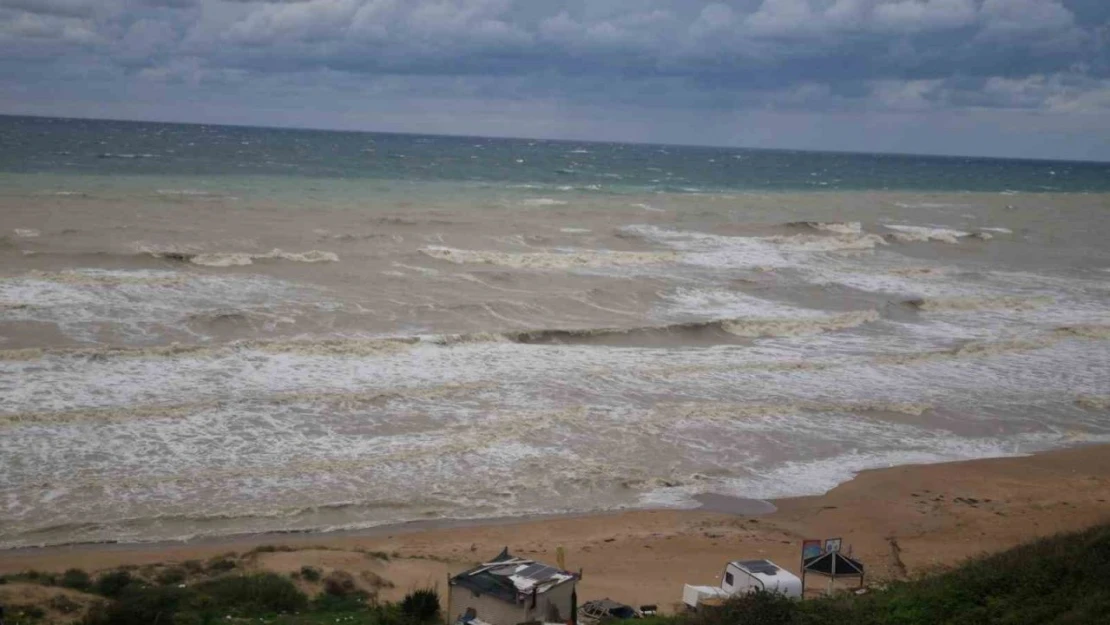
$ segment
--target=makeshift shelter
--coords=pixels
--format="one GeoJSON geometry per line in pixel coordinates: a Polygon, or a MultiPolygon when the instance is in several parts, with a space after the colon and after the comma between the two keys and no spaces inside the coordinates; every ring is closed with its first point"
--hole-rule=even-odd
{"type": "Polygon", "coordinates": [[[514,557],[505,549],[494,559],[450,578],[448,585],[448,615],[458,623],[484,622],[490,625],[514,625],[535,621],[561,623],[577,620],[576,584],[580,575],[529,559],[514,557]]]}
{"type": "Polygon", "coordinates": [[[822,554],[808,558],[803,561],[802,574],[802,585],[804,593],[806,574],[813,573],[828,577],[830,581],[830,590],[836,579],[845,577],[858,578],[860,588],[864,585],[865,574],[863,564],[857,560],[842,554],[838,551],[829,551],[822,554]]]}

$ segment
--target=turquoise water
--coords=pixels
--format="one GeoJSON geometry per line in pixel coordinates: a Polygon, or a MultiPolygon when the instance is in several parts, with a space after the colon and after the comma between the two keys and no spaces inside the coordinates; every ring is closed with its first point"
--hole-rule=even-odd
{"type": "Polygon", "coordinates": [[[293,176],[309,178],[348,178],[411,181],[464,181],[502,185],[541,185],[607,193],[673,192],[678,193],[759,190],[884,190],[1068,192],[1110,192],[1110,163],[1097,163],[764,150],[390,134],[2,116],[0,122],[0,171],[15,173],[65,173],[158,176],[293,176]]]}

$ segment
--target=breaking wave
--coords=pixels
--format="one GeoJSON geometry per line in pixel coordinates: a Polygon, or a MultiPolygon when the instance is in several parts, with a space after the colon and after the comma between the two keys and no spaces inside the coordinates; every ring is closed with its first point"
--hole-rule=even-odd
{"type": "Polygon", "coordinates": [[[339,262],[339,257],[334,253],[325,251],[313,250],[305,252],[286,252],[275,248],[269,252],[261,253],[231,252],[200,252],[152,247],[142,247],[141,251],[157,258],[190,263],[203,266],[218,267],[247,266],[258,260],[273,260],[277,259],[295,262],[313,263],[326,262],[339,262]]]}
{"type": "Polygon", "coordinates": [[[720,333],[737,337],[756,338],[803,336],[851,328],[878,320],[880,316],[877,311],[867,310],[813,318],[740,318],[685,322],[658,326],[622,328],[545,329],[450,335],[438,337],[433,341],[444,345],[479,342],[507,342],[527,344],[551,344],[601,342],[605,340],[631,337],[660,338],[670,335],[685,335],[707,333],[720,333]]]}
{"type": "Polygon", "coordinates": [[[971,297],[959,298],[924,298],[908,300],[906,303],[919,310],[931,312],[952,312],[986,310],[1011,310],[1018,311],[1031,310],[1053,304],[1055,300],[1050,297],[1039,297],[1027,298],[1003,296],[978,298],[971,297]]]}
{"type": "Polygon", "coordinates": [[[1057,328],[1056,332],[1061,335],[1095,339],[1110,339],[1110,325],[1086,324],[1082,325],[1074,325],[1057,328]]]}
{"type": "Polygon", "coordinates": [[[435,246],[422,248],[420,252],[429,257],[457,264],[488,264],[523,269],[550,270],[628,266],[636,266],[676,261],[680,255],[673,252],[644,252],[593,250],[577,250],[562,252],[547,252],[513,253],[488,250],[466,250],[444,247],[435,246]]]}
{"type": "Polygon", "coordinates": [[[1076,405],[1087,410],[1096,411],[1101,411],[1110,410],[1110,396],[1081,396],[1075,400],[1076,405]]]}
{"type": "Polygon", "coordinates": [[[812,251],[869,250],[881,245],[887,244],[883,237],[873,234],[857,234],[848,233],[829,236],[797,234],[799,235],[764,237],[763,240],[798,251],[812,251]]]}
{"type": "Polygon", "coordinates": [[[656,409],[672,418],[707,420],[733,420],[737,418],[758,418],[796,412],[886,413],[895,413],[913,416],[920,416],[933,408],[930,404],[922,403],[876,401],[854,402],[846,402],[811,400],[800,400],[784,403],[766,404],[712,403],[691,403],[663,404],[656,409]]]}
{"type": "Polygon", "coordinates": [[[826,222],[803,221],[799,222],[791,222],[785,225],[793,227],[803,227],[821,231],[847,235],[854,235],[862,234],[862,224],[859,222],[826,222]]]}
{"type": "Polygon", "coordinates": [[[156,404],[133,406],[118,406],[102,408],[84,408],[60,411],[0,414],[0,426],[57,424],[90,421],[130,421],[148,419],[166,419],[183,418],[200,412],[249,404],[264,404],[270,406],[278,406],[294,404],[322,404],[334,409],[347,410],[368,405],[380,405],[394,401],[410,399],[430,399],[487,388],[491,385],[487,383],[467,383],[359,392],[344,391],[336,392],[298,392],[278,393],[266,396],[227,400],[214,400],[175,404],[156,404]]]}
{"type": "Polygon", "coordinates": [[[269,353],[296,353],[304,355],[333,356],[369,356],[396,353],[420,342],[418,337],[384,338],[275,341],[238,341],[218,346],[177,344],[145,348],[117,347],[73,348],[33,348],[0,350],[0,361],[26,361],[52,357],[81,358],[92,360],[101,360],[119,358],[220,357],[243,351],[257,351],[269,353]]]}
{"type": "Polygon", "coordinates": [[[1001,341],[971,341],[954,348],[944,350],[899,354],[888,354],[875,357],[874,362],[881,364],[905,365],[914,363],[955,358],[984,357],[1009,353],[1031,351],[1050,347],[1057,343],[1060,338],[1049,335],[1030,338],[1001,341]]]}
{"type": "Polygon", "coordinates": [[[891,240],[902,242],[927,242],[936,241],[951,244],[958,244],[960,238],[971,237],[972,233],[953,229],[903,225],[895,225],[887,224],[883,227],[896,231],[888,236],[891,240]]]}
{"type": "Polygon", "coordinates": [[[28,272],[19,278],[61,284],[83,286],[106,286],[139,285],[165,286],[181,284],[191,280],[191,276],[168,271],[133,270],[127,271],[90,269],[66,270],[58,272],[47,272],[35,270],[28,272]]]}

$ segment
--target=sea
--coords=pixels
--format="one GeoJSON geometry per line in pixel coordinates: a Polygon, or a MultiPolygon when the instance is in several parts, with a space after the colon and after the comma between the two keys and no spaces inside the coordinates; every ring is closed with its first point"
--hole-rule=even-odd
{"type": "Polygon", "coordinates": [[[411,135],[0,116],[0,547],[183,540],[250,533],[349,530],[406,522],[695,506],[698,494],[777,498],[821,493],[871,468],[1006,456],[1110,440],[1110,164],[411,135]]]}

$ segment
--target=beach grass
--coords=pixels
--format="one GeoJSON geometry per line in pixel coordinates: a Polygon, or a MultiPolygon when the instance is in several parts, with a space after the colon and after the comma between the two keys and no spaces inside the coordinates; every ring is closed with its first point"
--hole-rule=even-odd
{"type": "MultiPolygon", "coordinates": [[[[1110,622],[1110,523],[1080,531],[1043,538],[1003,552],[973,558],[956,567],[917,576],[911,579],[872,586],[862,595],[846,592],[799,602],[766,592],[733,598],[722,606],[693,613],[652,617],[638,621],[638,625],[843,625],[1045,624],[1074,625],[1110,622]]],[[[163,568],[146,579],[127,570],[106,571],[93,578],[74,568],[59,576],[30,572],[5,578],[6,582],[57,588],[72,593],[80,586],[95,603],[80,603],[60,594],[44,605],[7,614],[9,625],[45,624],[52,613],[72,613],[90,606],[80,625],[121,625],[156,623],[163,625],[201,625],[211,623],[294,625],[429,625],[440,621],[440,599],[434,590],[415,590],[398,603],[380,602],[354,584],[351,575],[333,570],[318,595],[311,597],[289,577],[272,573],[229,572],[189,583],[179,583],[179,569],[163,568]]]]}

